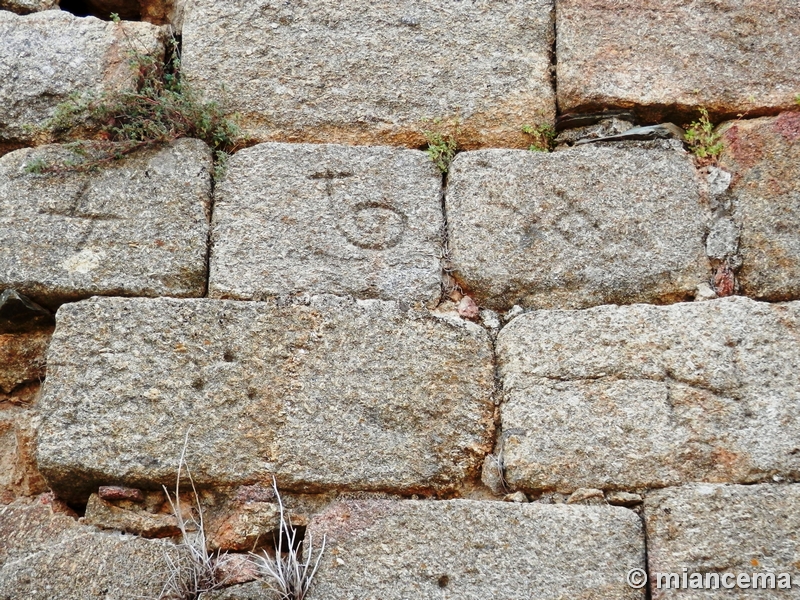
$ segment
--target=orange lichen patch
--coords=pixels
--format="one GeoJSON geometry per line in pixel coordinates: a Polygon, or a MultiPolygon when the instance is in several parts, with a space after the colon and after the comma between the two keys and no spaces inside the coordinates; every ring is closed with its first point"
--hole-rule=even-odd
{"type": "Polygon", "coordinates": [[[712,459],[720,472],[728,474],[737,474],[743,470],[743,467],[747,468],[748,460],[740,454],[721,448],[717,448],[712,453],[712,459]]]}

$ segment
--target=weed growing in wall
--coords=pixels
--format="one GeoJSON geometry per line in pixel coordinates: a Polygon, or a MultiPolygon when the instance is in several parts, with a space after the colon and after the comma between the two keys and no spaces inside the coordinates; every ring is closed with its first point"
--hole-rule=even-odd
{"type": "Polygon", "coordinates": [[[458,149],[458,141],[460,118],[457,116],[452,119],[447,121],[439,118],[435,119],[425,119],[427,127],[423,132],[428,145],[426,152],[437,167],[443,173],[447,173],[458,149]]]}
{"type": "Polygon", "coordinates": [[[701,160],[713,163],[723,150],[723,144],[719,135],[714,130],[714,125],[710,122],[708,111],[704,108],[700,108],[701,115],[699,119],[686,126],[685,141],[689,145],[689,149],[701,160]]]}
{"type": "Polygon", "coordinates": [[[302,561],[300,544],[296,538],[297,532],[287,521],[282,500],[278,491],[277,484],[273,477],[273,486],[280,513],[280,521],[274,557],[266,552],[252,555],[261,575],[261,579],[275,594],[278,600],[305,600],[325,549],[326,540],[323,536],[321,547],[314,560],[315,552],[310,534],[304,542],[306,546],[306,560],[302,561]]]}
{"type": "Polygon", "coordinates": [[[208,551],[202,508],[198,494],[185,457],[189,434],[188,430],[179,461],[174,496],[174,500],[165,486],[163,488],[177,522],[181,535],[181,541],[178,545],[179,552],[174,558],[168,553],[164,554],[168,572],[166,581],[158,600],[167,599],[194,600],[202,593],[223,588],[227,582],[217,575],[231,559],[226,553],[217,555],[208,551]],[[181,472],[185,469],[190,482],[194,500],[193,512],[198,516],[186,519],[181,506],[180,493],[181,472]]]}
{"type": "Polygon", "coordinates": [[[548,124],[535,125],[537,126],[525,125],[521,127],[522,132],[531,136],[531,143],[529,147],[529,151],[535,151],[548,152],[552,149],[556,134],[555,128],[548,124]]]}
{"type": "MultiPolygon", "coordinates": [[[[129,63],[136,79],[135,89],[92,94],[74,94],[58,107],[44,129],[56,139],[63,139],[71,132],[85,130],[99,130],[101,142],[77,142],[91,158],[76,165],[32,165],[38,172],[73,168],[88,169],[121,157],[143,147],[171,142],[182,137],[200,138],[213,149],[218,170],[225,165],[228,154],[236,148],[240,137],[240,130],[234,121],[227,118],[218,103],[205,101],[180,77],[181,61],[179,49],[174,38],[169,42],[169,59],[166,63],[138,51],[128,37],[129,45],[129,63]]],[[[119,18],[112,14],[112,20],[119,23],[119,18]]]]}
{"type": "Polygon", "coordinates": [[[427,154],[442,173],[447,173],[457,150],[457,141],[453,137],[448,135],[430,131],[426,131],[424,134],[428,143],[427,154]]]}

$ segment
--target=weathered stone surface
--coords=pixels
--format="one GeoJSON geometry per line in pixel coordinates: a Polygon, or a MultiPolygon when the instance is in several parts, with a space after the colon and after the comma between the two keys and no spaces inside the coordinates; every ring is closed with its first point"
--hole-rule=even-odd
{"type": "Polygon", "coordinates": [[[627,307],[605,306],[582,311],[535,311],[516,318],[499,333],[497,344],[498,359],[505,397],[501,410],[502,435],[500,445],[508,485],[525,491],[543,489],[570,492],[580,487],[615,489],[660,487],[688,481],[753,482],[777,476],[800,478],[800,390],[797,385],[797,373],[800,368],[800,303],[766,304],[739,297],[661,307],[641,305],[627,307]]]}
{"type": "Polygon", "coordinates": [[[139,152],[96,172],[71,171],[41,174],[26,173],[26,165],[75,158],[63,145],[17,151],[0,158],[0,287],[11,287],[48,306],[92,295],[140,295],[201,296],[205,289],[207,240],[209,227],[211,158],[209,148],[199,140],[181,139],[163,148],[139,152]]]}
{"type": "Polygon", "coordinates": [[[710,277],[703,241],[709,212],[701,195],[693,164],[684,151],[673,148],[669,142],[653,142],[647,147],[620,145],[581,147],[554,153],[501,150],[485,150],[459,154],[451,166],[446,193],[450,254],[454,274],[460,285],[482,305],[505,310],[516,304],[541,308],[563,307],[576,308],[595,304],[674,301],[692,296],[698,285],[710,277]]]}
{"type": "Polygon", "coordinates": [[[302,293],[348,295],[436,304],[441,294],[441,229],[444,223],[441,207],[441,174],[424,152],[391,148],[269,143],[243,150],[231,158],[225,180],[216,187],[209,287],[211,297],[247,299],[302,293]]]}
{"type": "Polygon", "coordinates": [[[168,575],[166,554],[176,561],[179,551],[173,544],[123,535],[99,533],[94,528],[83,526],[69,516],[56,512],[50,503],[18,501],[0,509],[0,598],[35,600],[84,600],[95,597],[121,598],[159,597],[168,575]]]}
{"type": "Polygon", "coordinates": [[[634,108],[642,119],[653,122],[676,117],[695,118],[699,107],[706,107],[715,116],[733,116],[748,111],[749,116],[779,112],[793,107],[800,73],[800,10],[795,0],[705,0],[677,3],[672,0],[559,0],[557,13],[558,103],[562,112],[582,112],[611,107],[634,108]]]}
{"type": "Polygon", "coordinates": [[[152,488],[156,484],[173,484],[186,430],[190,433],[185,457],[199,486],[269,483],[274,472],[282,488],[311,491],[341,489],[419,491],[451,488],[476,473],[493,437],[493,352],[488,334],[476,324],[441,320],[425,312],[404,312],[397,303],[315,297],[308,306],[210,300],[94,299],[61,307],[48,356],[48,376],[41,401],[43,419],[38,448],[39,465],[54,490],[69,497],[86,495],[100,485],[113,484],[152,488]]]}
{"type": "Polygon", "coordinates": [[[45,355],[52,331],[51,329],[23,334],[0,334],[0,394],[9,394],[23,384],[43,381],[45,374],[45,355]]]}
{"type": "Polygon", "coordinates": [[[227,551],[251,551],[255,548],[272,542],[272,532],[278,530],[280,525],[280,516],[278,504],[274,502],[249,502],[234,506],[226,506],[215,519],[208,518],[209,529],[207,537],[207,544],[209,548],[214,550],[221,549],[227,551]]]}
{"type": "Polygon", "coordinates": [[[36,12],[58,8],[59,0],[0,0],[0,10],[7,10],[19,14],[28,14],[32,12],[36,12]]]}
{"type": "Polygon", "coordinates": [[[149,538],[173,537],[181,533],[175,516],[170,514],[155,514],[145,511],[119,507],[108,501],[102,499],[96,494],[92,494],[86,506],[85,523],[105,529],[109,529],[127,532],[149,538]]]}
{"type": "Polygon", "coordinates": [[[734,220],[740,232],[739,249],[742,265],[737,274],[737,279],[745,295],[771,301],[800,299],[800,112],[787,112],[777,117],[732,122],[721,128],[725,146],[719,165],[733,174],[731,186],[728,190],[734,220]]]}
{"type": "Polygon", "coordinates": [[[788,573],[794,582],[793,590],[779,589],[742,592],[740,594],[769,598],[800,598],[800,539],[800,485],[755,485],[751,486],[695,484],[651,492],[645,500],[644,513],[647,531],[648,561],[653,598],[717,598],[732,593],[725,590],[681,590],[658,588],[655,573],[682,573],[685,567],[690,573],[747,573],[751,578],[753,573],[788,573]]]}
{"type": "Polygon", "coordinates": [[[137,488],[129,488],[121,486],[100,486],[98,490],[98,495],[100,499],[113,501],[116,500],[123,500],[135,502],[143,502],[145,498],[141,490],[137,488]]]}
{"type": "Polygon", "coordinates": [[[8,503],[20,496],[32,496],[43,492],[48,488],[38,470],[35,457],[35,442],[38,418],[35,408],[15,406],[9,403],[0,402],[0,504],[8,503]]]}
{"type": "Polygon", "coordinates": [[[584,507],[455,500],[451,501],[350,501],[337,503],[311,521],[307,533],[318,547],[324,535],[328,544],[308,598],[329,599],[379,598],[383,600],[442,597],[475,600],[500,597],[517,599],[565,597],[587,599],[645,598],[643,590],[632,590],[624,583],[627,570],[644,566],[644,541],[641,522],[636,515],[625,509],[606,507],[584,507]]]}
{"type": "Polygon", "coordinates": [[[241,114],[245,131],[260,141],[296,141],[424,146],[423,130],[436,128],[428,119],[458,120],[457,136],[463,148],[492,145],[527,147],[522,124],[550,122],[556,116],[550,70],[553,33],[553,0],[514,0],[507,2],[446,2],[433,5],[411,0],[391,2],[352,1],[345,4],[332,0],[284,4],[263,0],[199,0],[187,6],[183,30],[183,71],[189,80],[208,97],[222,101],[227,110],[241,114]]]}
{"type": "Polygon", "coordinates": [[[31,129],[43,125],[52,117],[57,106],[72,94],[93,95],[115,89],[133,88],[137,75],[129,61],[131,51],[160,60],[164,53],[163,34],[159,28],[145,23],[111,23],[92,18],[78,18],[64,11],[51,10],[23,16],[4,11],[0,11],[0,83],[0,153],[31,141],[36,133],[31,129]]]}

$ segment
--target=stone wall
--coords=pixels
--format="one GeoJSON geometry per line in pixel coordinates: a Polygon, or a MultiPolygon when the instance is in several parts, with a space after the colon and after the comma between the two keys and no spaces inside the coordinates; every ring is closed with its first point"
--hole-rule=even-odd
{"type": "Polygon", "coordinates": [[[0,599],[185,598],[208,600],[278,598],[250,550],[273,556],[292,542],[313,563],[325,543],[308,599],[717,598],[731,580],[741,589],[775,582],[758,597],[800,598],[800,8],[794,0],[532,0],[419,2],[214,0],[0,0],[0,599]],[[241,128],[240,139],[223,154],[213,138],[110,141],[108,123],[91,119],[58,129],[69,109],[142,90],[144,60],[177,74],[193,102],[212,102],[241,128]],[[424,150],[435,141],[459,144],[445,174],[424,150]],[[691,122],[709,124],[706,153],[692,139],[691,122]]]}

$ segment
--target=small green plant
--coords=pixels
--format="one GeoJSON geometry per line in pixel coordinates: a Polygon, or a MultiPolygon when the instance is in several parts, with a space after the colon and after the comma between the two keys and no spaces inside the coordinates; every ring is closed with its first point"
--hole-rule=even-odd
{"type": "Polygon", "coordinates": [[[796,95],[794,100],[797,105],[800,106],[800,94],[796,95]]]}
{"type": "MultiPolygon", "coordinates": [[[[170,59],[165,63],[136,50],[131,39],[126,37],[129,42],[129,63],[137,82],[133,89],[93,94],[74,94],[57,107],[53,116],[43,128],[57,140],[66,138],[68,133],[99,130],[99,141],[77,143],[86,147],[91,158],[71,167],[86,171],[108,160],[114,160],[143,147],[171,142],[182,137],[192,137],[202,139],[211,147],[218,162],[224,162],[230,152],[235,150],[240,140],[240,131],[236,123],[227,117],[216,102],[204,102],[181,76],[181,61],[179,49],[173,37],[170,46],[170,59]]],[[[66,165],[49,165],[42,170],[62,170],[66,165]]],[[[119,18],[112,14],[112,21],[119,24],[119,18]]]]}
{"type": "Polygon", "coordinates": [[[39,174],[43,173],[47,165],[43,158],[37,158],[26,164],[25,163],[24,169],[26,173],[33,174],[39,174]]]}
{"type": "Polygon", "coordinates": [[[714,131],[714,125],[710,122],[708,111],[704,108],[700,108],[700,118],[685,127],[686,131],[685,135],[685,139],[690,149],[697,157],[703,161],[712,162],[720,155],[724,147],[720,135],[714,131]]]}
{"type": "Polygon", "coordinates": [[[550,124],[541,124],[536,126],[526,125],[521,127],[522,132],[532,137],[529,149],[531,151],[549,152],[552,148],[556,135],[555,129],[550,124]]]}
{"type": "Polygon", "coordinates": [[[458,140],[460,133],[460,115],[457,109],[455,116],[446,119],[438,118],[432,119],[426,118],[422,120],[426,125],[423,134],[427,142],[426,152],[437,167],[443,174],[447,173],[452,162],[458,150],[458,140]]]}
{"type": "Polygon", "coordinates": [[[433,131],[425,131],[424,134],[428,143],[427,154],[442,173],[447,173],[458,148],[456,139],[453,136],[433,131]]]}

